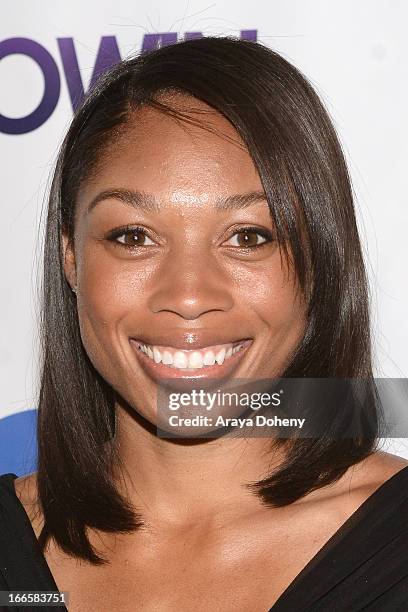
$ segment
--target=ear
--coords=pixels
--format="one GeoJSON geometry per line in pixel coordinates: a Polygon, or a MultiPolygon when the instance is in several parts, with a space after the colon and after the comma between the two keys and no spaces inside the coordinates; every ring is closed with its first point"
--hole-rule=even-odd
{"type": "Polygon", "coordinates": [[[77,282],[76,267],[74,245],[73,240],[68,237],[65,233],[62,233],[62,249],[64,273],[68,283],[72,290],[76,292],[77,282]]]}

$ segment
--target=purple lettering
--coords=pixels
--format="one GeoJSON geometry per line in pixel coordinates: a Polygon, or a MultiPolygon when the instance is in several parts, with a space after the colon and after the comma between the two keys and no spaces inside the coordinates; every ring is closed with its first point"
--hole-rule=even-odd
{"type": "MultiPolygon", "coordinates": [[[[58,38],[57,40],[64,70],[65,76],[73,110],[75,111],[82,101],[85,95],[82,79],[75,49],[73,38],[58,38]]],[[[101,39],[90,84],[91,88],[99,76],[113,65],[121,61],[121,59],[116,37],[112,36],[103,36],[101,39]]]]}
{"type": "MultiPolygon", "coordinates": [[[[49,52],[40,44],[28,38],[11,38],[0,42],[0,59],[13,54],[21,54],[26,55],[35,61],[42,71],[44,78],[44,92],[38,107],[31,113],[25,117],[17,118],[11,118],[0,114],[0,132],[11,134],[23,134],[34,130],[41,126],[52,114],[58,102],[60,93],[60,77],[57,65],[49,52]]],[[[57,40],[69,94],[74,112],[84,99],[85,92],[77,57],[73,38],[58,38],[57,40]]],[[[100,76],[113,65],[121,61],[120,51],[115,36],[102,36],[100,42],[90,83],[91,88],[100,76]]],[[[162,47],[177,43],[177,32],[145,33],[142,44],[141,53],[146,53],[162,47]]],[[[240,30],[240,39],[257,41],[257,30],[253,29],[240,30]]],[[[204,33],[194,31],[184,33],[184,40],[190,40],[202,38],[204,33]]]]}
{"type": "Polygon", "coordinates": [[[184,40],[188,40],[199,39],[203,38],[203,36],[202,32],[186,32],[184,35],[184,40]]]}
{"type": "Polygon", "coordinates": [[[143,40],[141,52],[146,53],[152,51],[161,47],[167,46],[173,44],[177,42],[177,33],[169,32],[163,33],[145,34],[143,40]]]}
{"type": "Polygon", "coordinates": [[[247,40],[255,42],[257,41],[257,30],[253,29],[251,30],[241,30],[240,34],[240,38],[243,40],[247,40]]]}
{"type": "Polygon", "coordinates": [[[52,114],[58,102],[60,93],[60,79],[57,65],[48,51],[41,45],[35,41],[27,38],[16,38],[5,39],[0,44],[0,60],[3,58],[13,54],[20,54],[28,56],[35,61],[43,73],[44,81],[44,90],[42,98],[37,108],[28,115],[20,118],[10,118],[0,114],[0,131],[7,134],[20,134],[27,133],[36,129],[42,125],[52,114]]]}

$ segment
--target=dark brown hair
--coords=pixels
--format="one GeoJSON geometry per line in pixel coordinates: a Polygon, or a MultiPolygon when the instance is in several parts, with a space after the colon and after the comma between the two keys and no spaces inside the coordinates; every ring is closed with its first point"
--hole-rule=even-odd
{"type": "MultiPolygon", "coordinates": [[[[371,347],[367,281],[356,223],[350,180],[341,147],[329,116],[307,79],[280,55],[261,44],[229,38],[209,37],[180,43],[120,62],[99,78],[75,114],[58,156],[50,192],[45,242],[42,318],[42,367],[38,421],[38,491],[45,522],[39,541],[42,549],[51,535],[65,552],[98,564],[106,562],[92,548],[86,534],[87,527],[109,532],[129,532],[139,527],[143,520],[112,484],[112,467],[118,460],[114,443],[114,392],[96,371],[82,346],[75,299],[63,273],[61,232],[73,239],[76,199],[80,184],[94,172],[102,155],[129,121],[136,120],[133,111],[143,105],[152,105],[177,117],[180,113],[160,102],[162,92],[183,92],[203,101],[229,120],[246,145],[261,178],[282,249],[289,243],[299,284],[309,299],[307,331],[283,377],[317,377],[372,378],[371,347]]],[[[333,430],[318,438],[276,441],[286,449],[284,462],[267,478],[254,487],[265,503],[281,507],[341,477],[349,467],[374,452],[378,433],[374,425],[369,437],[337,439],[333,430]]],[[[182,120],[193,121],[192,117],[180,114],[182,120]]]]}

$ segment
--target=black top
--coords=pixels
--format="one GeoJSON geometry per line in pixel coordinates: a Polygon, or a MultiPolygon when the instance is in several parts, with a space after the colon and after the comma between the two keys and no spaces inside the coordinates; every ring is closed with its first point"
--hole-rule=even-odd
{"type": "MultiPolygon", "coordinates": [[[[357,612],[363,610],[393,612],[406,612],[408,608],[408,466],[406,466],[379,487],[350,517],[319,551],[297,576],[268,612],[357,612]]],[[[15,492],[13,484],[16,474],[6,474],[0,477],[0,591],[15,590],[32,590],[59,591],[44,557],[38,549],[37,540],[29,519],[15,492]]],[[[66,612],[67,607],[32,608],[33,609],[66,612]]],[[[11,612],[21,609],[17,607],[10,608],[11,612]]],[[[21,607],[22,612],[31,608],[21,607]]],[[[9,609],[0,606],[1,611],[9,609]]]]}

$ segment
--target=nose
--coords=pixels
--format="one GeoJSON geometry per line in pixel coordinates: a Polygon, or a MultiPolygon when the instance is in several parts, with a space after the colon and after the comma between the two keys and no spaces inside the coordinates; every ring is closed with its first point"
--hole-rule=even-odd
{"type": "Polygon", "coordinates": [[[169,256],[167,261],[163,263],[151,280],[152,290],[148,299],[148,306],[152,313],[167,312],[173,313],[187,320],[194,320],[206,313],[213,311],[227,312],[232,308],[233,300],[231,281],[224,270],[208,257],[198,253],[191,253],[187,256],[185,252],[181,254],[169,256]]]}

